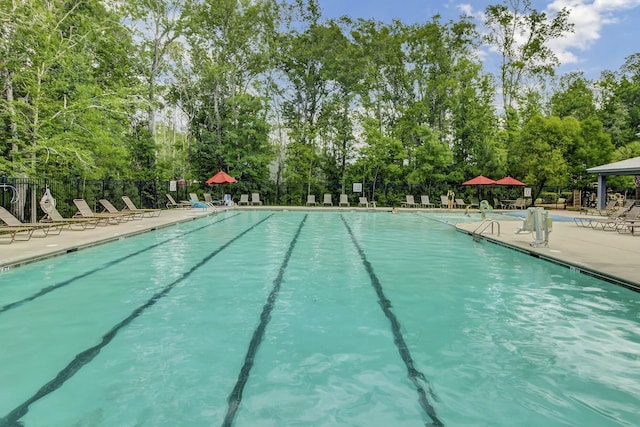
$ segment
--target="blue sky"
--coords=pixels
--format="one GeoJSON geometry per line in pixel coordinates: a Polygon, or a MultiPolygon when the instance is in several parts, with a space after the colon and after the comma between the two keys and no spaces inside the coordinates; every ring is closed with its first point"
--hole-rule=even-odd
{"type": "MultiPolygon", "coordinates": [[[[640,44],[637,39],[640,34],[640,0],[532,0],[533,7],[552,16],[564,6],[571,11],[570,19],[575,25],[575,32],[552,46],[562,63],[557,73],[562,74],[572,71],[583,71],[587,78],[597,79],[604,70],[617,71],[628,56],[640,52],[640,44]]],[[[353,18],[374,19],[388,23],[394,18],[409,24],[429,21],[435,13],[441,15],[441,22],[458,19],[463,12],[476,18],[476,25],[481,26],[483,9],[490,4],[499,4],[502,0],[468,0],[464,1],[452,0],[318,0],[325,18],[334,18],[347,15],[353,18]]],[[[491,71],[498,64],[496,55],[487,54],[484,60],[487,70],[491,71]]]]}

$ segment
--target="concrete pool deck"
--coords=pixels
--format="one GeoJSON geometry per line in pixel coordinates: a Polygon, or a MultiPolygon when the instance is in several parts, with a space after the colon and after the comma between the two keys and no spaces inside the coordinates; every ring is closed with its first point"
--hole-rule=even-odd
{"type": "MultiPolygon", "coordinates": [[[[575,271],[587,274],[640,291],[640,233],[633,235],[598,229],[578,227],[573,220],[554,222],[547,247],[532,247],[533,236],[529,234],[515,234],[516,229],[522,225],[522,221],[515,217],[494,214],[491,218],[499,224],[500,234],[490,232],[490,228],[482,234],[472,238],[509,247],[539,258],[561,264],[575,271]]],[[[196,209],[172,209],[162,211],[161,216],[79,231],[63,230],[60,235],[51,235],[44,238],[33,237],[28,241],[16,241],[10,244],[0,245],[0,269],[11,268],[46,258],[63,254],[110,241],[192,220],[216,213],[210,210],[196,209]]],[[[235,210],[324,210],[389,212],[392,208],[322,208],[254,206],[231,208],[235,210]]],[[[482,221],[459,222],[455,228],[471,237],[482,221]]],[[[434,213],[452,212],[440,209],[399,208],[399,214],[411,212],[434,213]]],[[[586,217],[576,212],[553,209],[551,216],[559,215],[569,218],[575,216],[586,217]]],[[[463,210],[452,211],[462,214],[463,210]]]]}

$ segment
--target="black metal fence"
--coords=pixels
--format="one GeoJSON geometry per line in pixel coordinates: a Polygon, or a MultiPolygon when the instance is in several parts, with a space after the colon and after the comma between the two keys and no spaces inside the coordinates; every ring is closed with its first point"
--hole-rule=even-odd
{"type": "MultiPolygon", "coordinates": [[[[446,194],[449,189],[453,189],[458,197],[468,201],[486,199],[493,205],[493,199],[513,199],[524,195],[521,187],[475,187],[456,185],[433,185],[429,184],[413,185],[402,183],[377,183],[365,182],[343,187],[340,183],[290,183],[278,185],[274,182],[252,183],[242,183],[209,186],[202,182],[168,181],[138,181],[66,179],[30,178],[12,178],[0,177],[0,205],[6,208],[23,221],[38,221],[44,214],[38,205],[47,187],[56,201],[57,210],[65,217],[71,217],[77,212],[73,199],[84,199],[96,211],[102,211],[99,200],[105,198],[120,209],[124,207],[122,196],[127,195],[140,208],[165,208],[168,192],[176,200],[190,200],[189,193],[196,193],[201,200],[205,193],[210,193],[214,199],[222,199],[224,194],[229,194],[236,203],[242,194],[259,193],[261,201],[266,205],[305,206],[308,194],[314,194],[319,205],[323,201],[323,194],[331,194],[333,203],[337,204],[340,194],[346,193],[352,206],[357,205],[360,197],[365,197],[370,201],[376,201],[379,206],[400,206],[405,200],[407,194],[413,194],[418,202],[421,195],[429,195],[431,202],[438,206],[441,194],[446,194]],[[354,191],[359,185],[362,191],[354,191]]],[[[566,198],[569,205],[573,204],[574,190],[561,187],[548,187],[539,195],[542,203],[557,203],[558,198],[566,198]]],[[[587,189],[581,193],[583,198],[590,193],[587,189]]]]}

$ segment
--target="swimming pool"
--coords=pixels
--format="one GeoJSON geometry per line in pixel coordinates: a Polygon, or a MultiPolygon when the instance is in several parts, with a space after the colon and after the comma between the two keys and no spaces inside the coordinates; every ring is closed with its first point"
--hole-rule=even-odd
{"type": "Polygon", "coordinates": [[[432,216],[416,213],[301,212],[231,211],[0,273],[0,427],[21,423],[25,426],[283,426],[418,426],[428,424],[488,426],[542,426],[569,425],[592,426],[636,425],[640,403],[640,369],[639,294],[502,247],[473,240],[432,216]]]}

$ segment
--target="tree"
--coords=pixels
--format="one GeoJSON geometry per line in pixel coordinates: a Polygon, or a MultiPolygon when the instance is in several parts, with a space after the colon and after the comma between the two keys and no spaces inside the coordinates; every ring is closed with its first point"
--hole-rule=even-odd
{"type": "Polygon", "coordinates": [[[570,117],[565,118],[553,117],[546,118],[538,114],[525,124],[519,137],[518,154],[520,161],[517,172],[520,175],[525,177],[526,182],[534,187],[533,199],[537,198],[545,185],[563,185],[567,183],[571,169],[566,154],[571,148],[579,144],[580,132],[580,125],[576,118],[570,117]]]}
{"type": "Polygon", "coordinates": [[[591,84],[584,76],[583,72],[574,72],[560,77],[560,84],[558,90],[551,96],[551,113],[556,116],[560,117],[573,116],[580,120],[596,116],[596,110],[593,90],[591,84]]]}
{"type": "Polygon", "coordinates": [[[113,144],[113,135],[121,135],[132,110],[127,91],[130,76],[125,55],[130,39],[120,25],[116,16],[98,3],[52,1],[14,3],[12,10],[12,24],[7,29],[7,43],[2,45],[5,60],[2,66],[7,90],[5,122],[9,144],[4,150],[11,160],[5,166],[18,174],[55,176],[62,173],[89,177],[124,173],[127,157],[126,150],[121,143],[113,144]]]}

